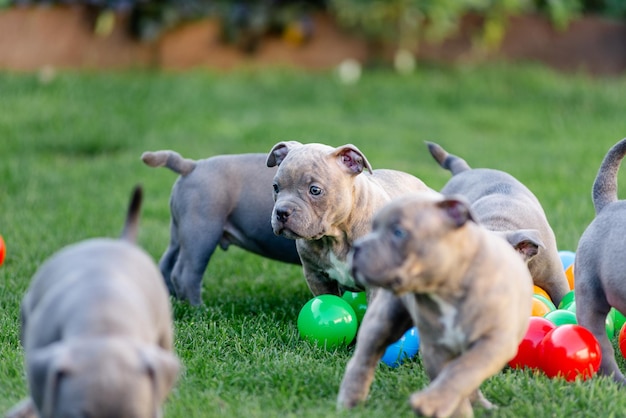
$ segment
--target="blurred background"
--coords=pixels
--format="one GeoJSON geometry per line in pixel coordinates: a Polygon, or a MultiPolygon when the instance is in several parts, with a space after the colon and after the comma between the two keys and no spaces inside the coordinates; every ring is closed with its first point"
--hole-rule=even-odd
{"type": "MultiPolygon", "coordinates": [[[[6,243],[6,260],[0,268],[0,412],[7,410],[26,395],[18,305],[37,267],[60,247],[94,236],[115,236],[120,229],[130,190],[139,182],[145,189],[139,241],[156,262],[169,242],[169,198],[177,173],[145,166],[140,158],[143,152],[169,148],[195,160],[219,154],[266,153],[279,141],[323,142],[331,145],[356,144],[374,168],[400,169],[420,177],[437,191],[451,178],[429,155],[423,141],[435,141],[473,166],[505,170],[527,185],[542,203],[562,250],[576,250],[578,239],[594,216],[590,188],[607,149],[626,135],[626,0],[320,0],[316,1],[100,0],[48,1],[0,0],[0,233],[6,243]]],[[[213,255],[203,282],[204,307],[197,309],[173,300],[177,350],[186,369],[167,405],[166,417],[325,417],[334,415],[337,390],[350,351],[322,352],[300,340],[296,326],[297,313],[311,296],[299,266],[286,265],[232,247],[213,255]]],[[[502,406],[497,417],[573,417],[624,416],[626,398],[605,379],[570,386],[519,372],[495,377],[485,388],[486,396],[502,406]]],[[[418,361],[405,368],[379,370],[368,405],[349,417],[409,416],[408,395],[427,379],[418,361]]],[[[488,411],[477,411],[477,418],[494,416],[488,411]]],[[[626,181],[621,181],[620,197],[626,196],[626,181]]]]}
{"type": "Polygon", "coordinates": [[[0,0],[0,68],[18,70],[35,70],[57,68],[154,68],[183,70],[200,67],[228,69],[243,65],[270,66],[280,65],[311,69],[331,68],[350,58],[364,65],[393,65],[400,72],[411,72],[416,60],[426,62],[464,63],[498,59],[513,61],[539,61],[559,70],[580,71],[603,75],[621,74],[626,68],[626,1],[620,0],[267,0],[252,1],[173,0],[0,0]]]}

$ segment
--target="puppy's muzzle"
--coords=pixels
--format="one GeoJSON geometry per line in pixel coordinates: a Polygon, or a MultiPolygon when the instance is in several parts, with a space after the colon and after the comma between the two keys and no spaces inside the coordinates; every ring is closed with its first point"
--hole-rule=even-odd
{"type": "Polygon", "coordinates": [[[286,208],[282,207],[280,208],[276,208],[275,213],[275,220],[281,223],[286,223],[293,212],[293,208],[286,208]]]}

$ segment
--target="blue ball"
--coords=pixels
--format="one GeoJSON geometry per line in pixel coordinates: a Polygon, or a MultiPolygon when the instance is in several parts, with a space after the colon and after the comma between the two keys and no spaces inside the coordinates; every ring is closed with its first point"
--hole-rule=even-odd
{"type": "Polygon", "coordinates": [[[575,253],[571,251],[563,250],[558,252],[561,261],[563,266],[564,271],[574,262],[575,258],[575,253]]]}
{"type": "Polygon", "coordinates": [[[405,333],[399,340],[389,345],[381,359],[382,362],[391,367],[397,367],[402,364],[407,360],[413,358],[418,353],[420,341],[418,332],[416,327],[414,327],[405,332],[405,333]]]}

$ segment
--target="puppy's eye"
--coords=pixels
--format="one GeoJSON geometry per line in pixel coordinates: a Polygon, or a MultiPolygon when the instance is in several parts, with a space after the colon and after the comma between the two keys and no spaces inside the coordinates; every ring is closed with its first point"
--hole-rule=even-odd
{"type": "Polygon", "coordinates": [[[317,196],[321,194],[322,190],[320,187],[313,185],[311,187],[310,185],[309,191],[311,195],[317,196]]]}
{"type": "Polygon", "coordinates": [[[273,189],[274,193],[278,193],[279,191],[279,187],[275,182],[273,185],[273,189]]]}
{"type": "Polygon", "coordinates": [[[407,231],[405,229],[398,225],[394,225],[392,229],[392,235],[396,238],[400,239],[404,239],[407,235],[407,231]]]}

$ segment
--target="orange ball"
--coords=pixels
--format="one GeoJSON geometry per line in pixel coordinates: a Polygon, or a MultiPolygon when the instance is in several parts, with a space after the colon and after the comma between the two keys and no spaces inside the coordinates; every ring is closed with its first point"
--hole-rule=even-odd
{"type": "Polygon", "coordinates": [[[551,299],[545,290],[536,285],[534,285],[534,294],[537,294],[545,297],[550,300],[552,300],[551,299]]]}
{"type": "Polygon", "coordinates": [[[574,269],[574,264],[572,264],[565,270],[565,274],[569,284],[570,290],[574,289],[575,282],[574,269]]]}
{"type": "Polygon", "coordinates": [[[532,307],[531,316],[537,316],[542,317],[546,314],[552,311],[552,310],[549,305],[537,298],[533,297],[532,300],[532,307]]]}

